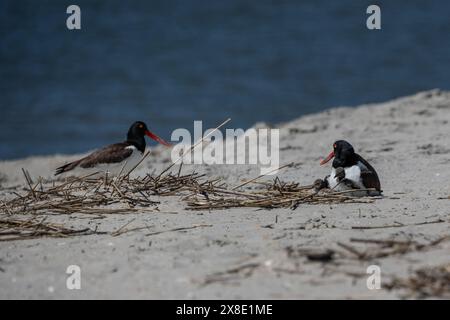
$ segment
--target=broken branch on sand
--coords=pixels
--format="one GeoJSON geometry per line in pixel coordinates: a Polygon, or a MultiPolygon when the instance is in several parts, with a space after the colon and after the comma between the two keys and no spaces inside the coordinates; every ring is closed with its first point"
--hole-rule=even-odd
{"type": "Polygon", "coordinates": [[[405,224],[398,222],[394,222],[396,223],[391,225],[377,226],[353,226],[350,228],[354,229],[358,229],[362,230],[369,229],[378,229],[391,228],[395,228],[411,226],[415,226],[429,224],[433,224],[446,222],[445,220],[441,219],[436,219],[438,220],[420,222],[416,223],[410,224],[405,225],[405,224]]]}
{"type": "Polygon", "coordinates": [[[194,225],[190,227],[179,227],[171,229],[159,231],[154,232],[146,234],[145,236],[151,236],[169,232],[173,232],[189,230],[197,228],[210,227],[214,226],[213,225],[207,224],[202,224],[198,225],[194,225]]]}

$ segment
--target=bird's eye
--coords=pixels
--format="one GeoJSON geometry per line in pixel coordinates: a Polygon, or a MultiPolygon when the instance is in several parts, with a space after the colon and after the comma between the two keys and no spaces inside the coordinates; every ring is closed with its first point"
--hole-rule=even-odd
{"type": "Polygon", "coordinates": [[[335,143],[333,146],[333,148],[336,148],[337,147],[335,143]]]}
{"type": "Polygon", "coordinates": [[[141,125],[140,123],[139,128],[142,129],[143,127],[142,123],[141,125]]]}

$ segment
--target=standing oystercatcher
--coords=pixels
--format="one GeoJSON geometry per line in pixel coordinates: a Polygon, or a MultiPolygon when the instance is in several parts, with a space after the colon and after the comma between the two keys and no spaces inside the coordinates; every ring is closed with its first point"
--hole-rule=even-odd
{"type": "Polygon", "coordinates": [[[323,180],[317,180],[315,183],[316,187],[321,188],[327,187],[337,191],[364,189],[375,189],[375,192],[362,192],[366,195],[379,195],[381,192],[380,182],[377,174],[374,168],[363,158],[359,154],[355,153],[354,149],[351,144],[343,140],[338,140],[333,145],[333,151],[324,159],[320,163],[320,165],[324,165],[334,157],[331,174],[323,180]]]}
{"type": "Polygon", "coordinates": [[[147,125],[143,122],[137,120],[130,128],[127,135],[127,141],[110,145],[98,150],[83,158],[73,162],[64,165],[56,169],[56,175],[68,172],[74,173],[75,175],[84,174],[82,175],[98,172],[107,172],[114,176],[121,172],[126,173],[137,165],[142,158],[144,152],[146,147],[145,135],[166,146],[170,146],[170,144],[148,130],[147,125]]]}

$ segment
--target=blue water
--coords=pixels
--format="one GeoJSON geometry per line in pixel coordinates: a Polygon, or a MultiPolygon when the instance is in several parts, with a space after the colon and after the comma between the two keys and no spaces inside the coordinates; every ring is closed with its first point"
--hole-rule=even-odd
{"type": "Polygon", "coordinates": [[[70,153],[81,152],[123,139],[130,124],[136,120],[143,120],[160,136],[168,138],[173,129],[181,127],[192,129],[193,120],[204,120],[204,127],[212,127],[229,117],[233,118],[230,127],[247,127],[258,121],[276,123],[335,106],[382,101],[432,88],[450,89],[450,1],[400,0],[375,2],[382,7],[382,31],[368,31],[365,25],[366,7],[374,1],[352,0],[326,1],[286,1],[190,0],[178,1],[0,0],[0,159],[10,159],[39,154],[70,153]],[[82,31],[69,31],[66,27],[66,6],[78,3],[82,12],[82,31]]]}

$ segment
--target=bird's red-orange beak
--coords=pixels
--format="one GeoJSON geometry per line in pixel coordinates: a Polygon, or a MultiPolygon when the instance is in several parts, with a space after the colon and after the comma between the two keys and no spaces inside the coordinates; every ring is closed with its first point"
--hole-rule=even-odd
{"type": "Polygon", "coordinates": [[[323,165],[330,161],[335,155],[333,150],[327,157],[320,162],[320,165],[323,165]]]}
{"type": "Polygon", "coordinates": [[[171,144],[167,142],[155,134],[147,130],[146,132],[145,130],[145,134],[149,137],[161,144],[165,145],[166,146],[171,146],[171,144]]]}

